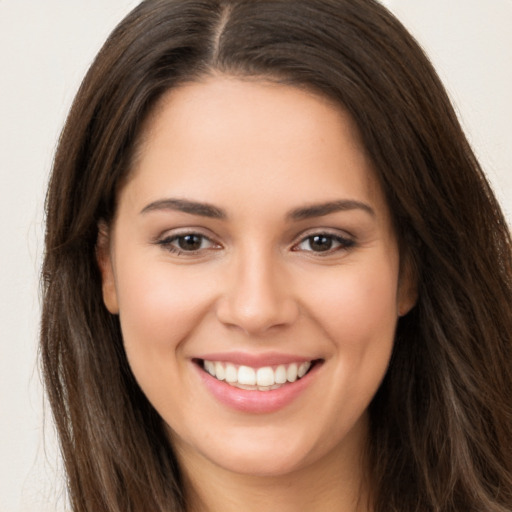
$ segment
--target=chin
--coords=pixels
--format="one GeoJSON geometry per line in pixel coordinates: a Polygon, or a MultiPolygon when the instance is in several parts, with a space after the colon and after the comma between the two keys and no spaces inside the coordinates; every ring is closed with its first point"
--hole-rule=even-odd
{"type": "Polygon", "coordinates": [[[214,464],[230,472],[242,475],[260,477],[277,477],[289,475],[311,464],[312,462],[310,453],[306,453],[302,450],[292,449],[285,449],[284,451],[282,446],[266,446],[264,447],[260,445],[250,449],[241,450],[237,453],[231,453],[222,457],[211,458],[210,461],[214,464]]]}
{"type": "Polygon", "coordinates": [[[267,425],[256,428],[234,428],[222,434],[211,432],[211,436],[205,439],[204,435],[186,439],[173,437],[172,443],[176,447],[179,460],[183,464],[190,467],[189,461],[199,455],[200,459],[206,460],[213,466],[235,474],[258,477],[282,477],[293,474],[328,459],[336,464],[333,457],[347,457],[353,446],[353,436],[348,432],[348,445],[343,442],[344,436],[339,434],[334,436],[330,433],[314,431],[300,431],[295,424],[292,430],[274,425],[267,425]]]}

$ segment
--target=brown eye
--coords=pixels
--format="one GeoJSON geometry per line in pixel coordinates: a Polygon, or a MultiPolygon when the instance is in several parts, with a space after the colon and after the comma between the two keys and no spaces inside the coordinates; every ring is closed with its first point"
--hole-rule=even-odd
{"type": "Polygon", "coordinates": [[[179,254],[193,254],[198,253],[204,250],[215,249],[221,248],[220,246],[202,234],[196,233],[183,233],[185,234],[169,236],[157,242],[161,246],[171,253],[179,254]]]}
{"type": "Polygon", "coordinates": [[[350,248],[356,244],[353,240],[341,237],[340,236],[327,233],[319,233],[308,236],[293,248],[294,251],[301,251],[313,253],[333,253],[350,248]]]}
{"type": "Polygon", "coordinates": [[[318,252],[322,252],[330,250],[332,248],[334,241],[331,236],[323,235],[316,235],[308,238],[308,244],[312,251],[318,252]]]}
{"type": "Polygon", "coordinates": [[[181,250],[186,251],[196,251],[202,248],[203,241],[204,237],[200,235],[194,234],[187,234],[189,235],[180,236],[176,238],[175,242],[181,250]]]}

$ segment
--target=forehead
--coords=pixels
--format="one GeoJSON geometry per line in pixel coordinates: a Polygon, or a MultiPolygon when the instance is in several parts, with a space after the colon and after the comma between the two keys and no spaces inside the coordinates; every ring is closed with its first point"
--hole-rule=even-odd
{"type": "Polygon", "coordinates": [[[288,201],[310,202],[339,199],[339,195],[362,196],[351,199],[381,199],[381,193],[370,161],[361,143],[356,125],[346,111],[326,98],[308,90],[266,81],[246,80],[230,77],[210,77],[202,81],[187,84],[165,93],[144,126],[130,181],[136,181],[139,195],[152,195],[157,187],[162,194],[185,197],[193,193],[197,199],[210,201],[232,199],[248,190],[259,197],[284,204],[288,201]]]}

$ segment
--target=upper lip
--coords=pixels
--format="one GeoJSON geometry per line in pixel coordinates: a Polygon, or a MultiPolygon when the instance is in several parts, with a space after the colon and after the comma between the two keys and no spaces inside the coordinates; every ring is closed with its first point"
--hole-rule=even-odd
{"type": "Polygon", "coordinates": [[[223,352],[221,353],[210,353],[201,355],[194,358],[209,361],[231,363],[235,365],[242,365],[257,368],[268,366],[284,365],[294,363],[299,363],[312,361],[320,358],[317,357],[310,357],[291,354],[272,352],[259,354],[243,352],[223,352]]]}

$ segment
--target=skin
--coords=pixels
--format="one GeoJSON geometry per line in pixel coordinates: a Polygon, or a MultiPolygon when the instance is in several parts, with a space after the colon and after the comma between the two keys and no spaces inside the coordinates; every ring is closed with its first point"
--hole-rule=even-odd
{"type": "Polygon", "coordinates": [[[379,386],[389,362],[397,319],[412,307],[416,298],[412,281],[400,272],[399,252],[388,207],[349,114],[322,97],[294,87],[215,75],[168,92],[145,126],[140,150],[129,179],[120,192],[117,213],[110,226],[101,225],[97,256],[102,273],[104,302],[111,313],[119,314],[127,356],[133,372],[144,393],[169,426],[169,435],[183,471],[191,510],[268,510],[269,502],[278,510],[366,510],[365,461],[363,455],[367,431],[367,407],[379,386]],[[274,412],[257,414],[237,410],[220,403],[204,385],[194,359],[205,353],[234,351],[252,354],[283,353],[321,362],[304,390],[290,403],[274,412]],[[223,212],[222,219],[176,210],[176,203],[161,203],[170,198],[208,204],[223,212]],[[197,251],[178,249],[187,232],[201,235],[197,251]],[[348,200],[342,209],[304,212],[305,207],[348,200]],[[311,236],[327,235],[328,251],[318,251],[311,236]]]}

